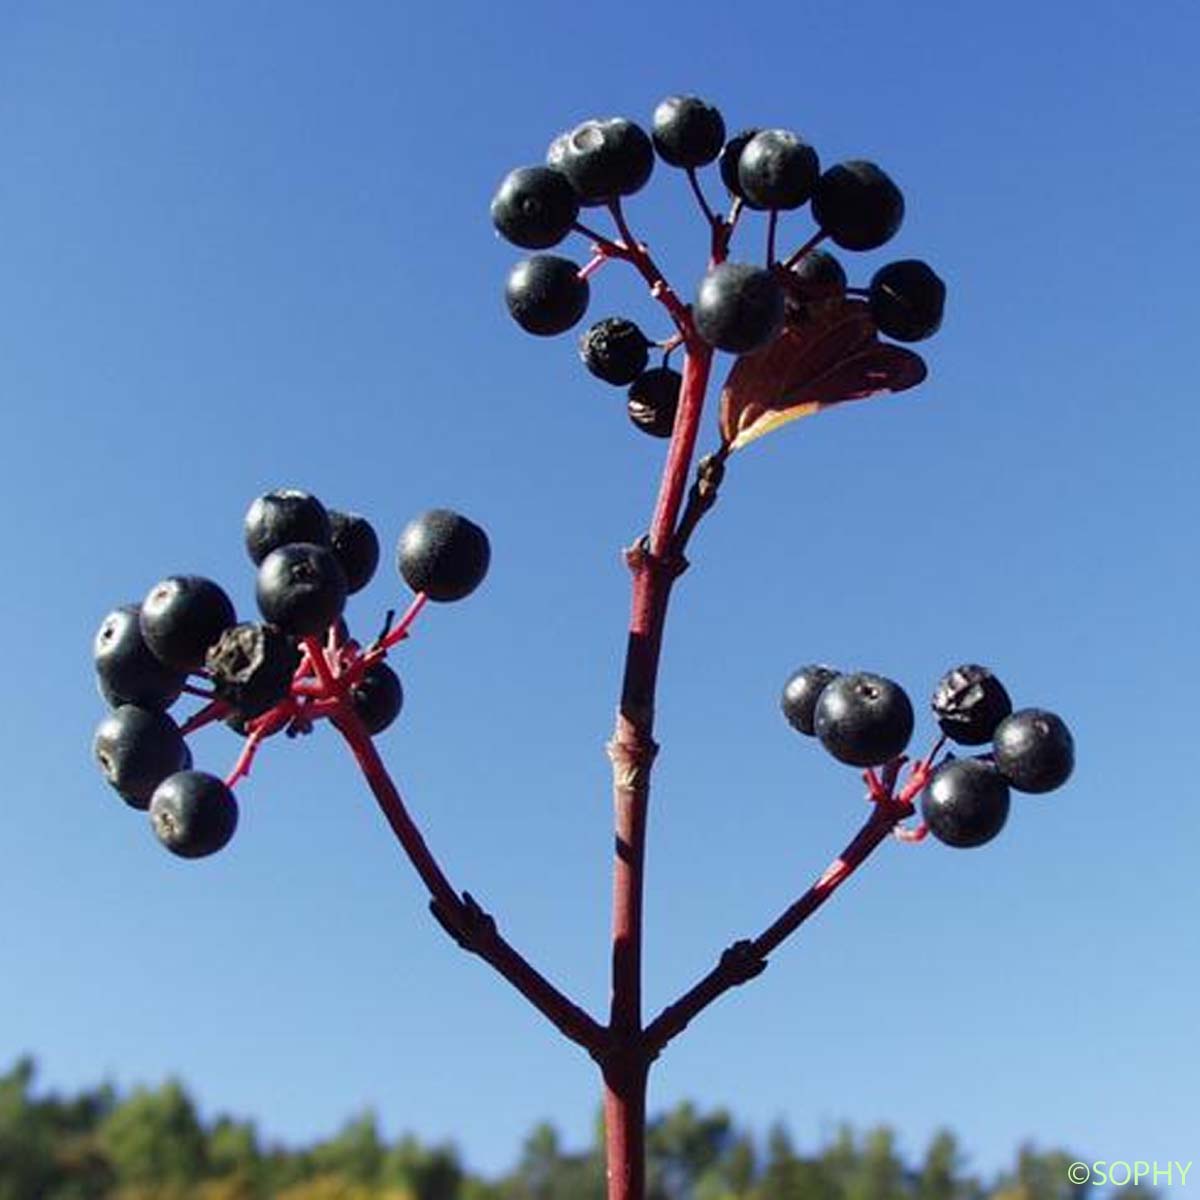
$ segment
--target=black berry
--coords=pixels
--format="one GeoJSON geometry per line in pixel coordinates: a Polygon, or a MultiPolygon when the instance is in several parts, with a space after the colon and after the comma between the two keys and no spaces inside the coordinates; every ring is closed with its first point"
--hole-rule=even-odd
{"type": "Polygon", "coordinates": [[[662,101],[655,110],[652,123],[652,141],[660,157],[671,166],[683,168],[697,168],[712,162],[720,154],[725,136],[725,125],[720,112],[713,106],[694,96],[672,96],[662,101]]]}
{"type": "Polygon", "coordinates": [[[484,530],[462,515],[449,510],[439,509],[429,511],[412,520],[402,533],[398,544],[397,563],[401,576],[414,592],[423,592],[432,600],[446,602],[462,599],[475,590],[485,577],[490,561],[490,543],[484,530]]]}
{"type": "Polygon", "coordinates": [[[635,193],[647,182],[653,169],[654,151],[650,138],[638,125],[624,118],[614,117],[585,121],[553,142],[547,160],[549,165],[562,171],[581,200],[590,203],[606,202],[635,193]]]}
{"type": "Polygon", "coordinates": [[[149,815],[154,834],[171,853],[186,858],[204,857],[222,849],[234,835],[238,820],[238,807],[234,795],[221,779],[203,772],[187,770],[171,774],[158,785],[149,803],[149,815]]]}
{"type": "Polygon", "coordinates": [[[725,262],[713,268],[701,283],[693,311],[697,331],[704,340],[719,349],[738,354],[747,353],[770,342],[782,327],[785,311],[784,290],[771,271],[748,264],[725,262]]]}
{"type": "Polygon", "coordinates": [[[817,151],[790,131],[774,129],[758,132],[745,146],[738,161],[738,177],[742,196],[754,207],[764,209],[787,210],[798,208],[809,199],[820,175],[817,151]]]}
{"type": "Polygon", "coordinates": [[[1006,822],[1010,805],[1010,790],[1004,779],[991,763],[972,758],[950,760],[938,767],[921,798],[921,815],[931,833],[946,845],[962,848],[980,846],[998,835],[1006,822]]]}
{"type": "Polygon", "coordinates": [[[654,437],[669,438],[672,434],[679,402],[682,378],[680,373],[670,368],[660,367],[646,370],[631,385],[628,392],[627,410],[631,420],[642,431],[654,437]]]}
{"type": "Polygon", "coordinates": [[[399,677],[386,663],[380,662],[370,668],[359,682],[350,689],[350,698],[355,712],[372,735],[382,732],[394,722],[403,707],[403,690],[399,677]]]}
{"type": "Polygon", "coordinates": [[[1068,727],[1055,713],[1030,707],[1013,713],[998,724],[994,737],[994,757],[997,768],[1014,788],[1025,793],[1044,793],[1058,788],[1070,777],[1074,766],[1074,742],[1068,727]]]}
{"type": "Polygon", "coordinates": [[[730,139],[721,151],[718,161],[719,174],[729,194],[748,202],[742,190],[739,175],[739,164],[742,153],[749,141],[761,131],[755,127],[743,130],[730,139]]]}
{"type": "Polygon", "coordinates": [[[108,782],[131,807],[146,810],[156,787],[168,776],[190,766],[190,753],[177,725],[166,713],[124,705],[106,715],[96,729],[93,741],[93,754],[108,782]]]}
{"type": "Polygon", "coordinates": [[[593,324],[582,337],[580,343],[580,357],[590,373],[604,381],[617,386],[628,386],[645,369],[651,344],[637,325],[627,318],[610,317],[593,324]]]}
{"type": "Polygon", "coordinates": [[[975,664],[963,664],[950,670],[938,681],[930,705],[942,731],[950,740],[963,745],[980,745],[991,740],[998,724],[1012,711],[1012,704],[1006,689],[988,668],[975,664]]]}
{"type": "Polygon", "coordinates": [[[822,174],[813,193],[812,208],[814,217],[822,229],[842,248],[861,251],[877,248],[890,239],[900,227],[904,213],[904,198],[897,186],[876,164],[861,160],[852,160],[835,165],[822,174]]]}
{"type": "Polygon", "coordinates": [[[893,681],[873,674],[857,673],[837,677],[822,690],[817,701],[814,717],[815,732],[825,749],[839,761],[861,767],[882,765],[903,752],[912,735],[914,720],[912,705],[903,689],[893,681]]]}
{"type": "Polygon", "coordinates": [[[172,576],[155,585],[146,596],[140,611],[141,631],[146,644],[157,657],[179,671],[197,671],[202,667],[208,647],[217,640],[222,632],[237,621],[234,606],[222,588],[211,580],[198,576],[172,576]]]}
{"type": "Polygon", "coordinates": [[[901,260],[886,265],[872,277],[869,292],[870,311],[880,332],[901,342],[916,342],[932,336],[941,327],[946,293],[945,284],[927,264],[919,260],[901,260]]]}
{"type": "Polygon", "coordinates": [[[140,626],[140,605],[130,604],[115,609],[104,618],[94,638],[94,661],[101,693],[111,708],[132,704],[144,708],[162,710],[167,708],[179,697],[187,674],[169,666],[156,657],[146,644],[140,626]]]}
{"type": "Polygon", "coordinates": [[[253,501],[244,519],[244,541],[251,560],[258,565],[274,550],[283,545],[300,542],[321,545],[329,545],[330,535],[328,515],[325,508],[316,497],[297,489],[281,489],[264,494],[253,501]]]}
{"type": "Polygon", "coordinates": [[[538,336],[550,336],[564,332],[580,321],[587,308],[590,292],[587,280],[579,277],[579,266],[570,260],[550,255],[537,255],[520,262],[510,272],[506,286],[505,298],[510,314],[525,331],[538,336]]]}
{"type": "Polygon", "coordinates": [[[834,255],[823,250],[815,249],[809,251],[790,271],[791,278],[807,299],[839,298],[844,294],[847,284],[847,275],[842,265],[834,255]]]}
{"type": "Polygon", "coordinates": [[[536,166],[515,169],[505,177],[491,203],[491,217],[496,229],[509,241],[526,249],[544,249],[558,244],[569,232],[578,215],[579,199],[564,173],[552,167],[536,166]]]}
{"type": "Polygon", "coordinates": [[[228,628],[208,651],[206,663],[217,697],[230,705],[242,719],[253,718],[273,707],[289,693],[291,682],[300,660],[300,653],[293,639],[271,625],[244,623],[228,628]]]}
{"type": "Polygon", "coordinates": [[[835,669],[824,665],[811,664],[801,667],[791,675],[784,687],[781,698],[781,709],[790,725],[803,734],[813,736],[815,732],[814,726],[815,708],[821,693],[825,687],[839,677],[841,673],[835,669]]]}
{"type": "Polygon", "coordinates": [[[347,596],[346,577],[336,557],[327,547],[305,543],[296,543],[278,547],[260,564],[256,584],[256,597],[259,609],[266,621],[294,637],[313,635],[323,632],[340,616],[347,596]]]}
{"type": "Polygon", "coordinates": [[[361,515],[330,510],[328,514],[331,532],[330,547],[346,575],[348,594],[355,594],[368,584],[375,572],[380,558],[380,546],[377,534],[368,520],[361,515]]]}

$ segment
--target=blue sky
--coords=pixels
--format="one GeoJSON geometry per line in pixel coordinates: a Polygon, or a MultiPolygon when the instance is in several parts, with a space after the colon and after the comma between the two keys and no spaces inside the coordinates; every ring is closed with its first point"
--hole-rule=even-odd
{"type": "MultiPolygon", "coordinates": [[[[493,572],[471,600],[431,611],[398,657],[408,709],[380,744],[453,879],[483,899],[515,942],[594,1013],[605,1006],[610,818],[604,746],[616,693],[629,586],[617,553],[647,522],[662,449],[627,423],[621,396],[583,373],[571,337],[522,336],[502,309],[502,280],[518,253],[493,237],[486,206],[508,168],[538,161],[553,134],[593,114],[647,119],[663,95],[696,91],[722,107],[728,124],[794,127],[824,159],[876,158],[906,190],[909,216],[893,244],[847,263],[858,284],[891,257],[926,257],[949,282],[948,314],[921,390],[794,425],[739,454],[678,591],[664,670],[648,893],[647,1004],[655,1011],[790,901],[855,829],[864,808],[853,775],[788,730],[775,705],[792,667],[815,658],[893,676],[921,703],[944,668],[964,659],[992,664],[1019,701],[1059,710],[1076,730],[1079,768],[1062,793],[1016,799],[1008,829],[983,851],[889,845],[755,982],[700,1018],[655,1069],[651,1104],[725,1104],[758,1129],[780,1116],[809,1147],[838,1120],[893,1123],[911,1155],[945,1122],[988,1171],[1028,1136],[1102,1159],[1196,1157],[1196,791],[1187,769],[1196,716],[1195,209],[1200,113],[1194,62],[1200,18],[1194,5],[864,4],[634,6],[129,4],[0,5],[0,383],[8,451],[0,487],[9,519],[3,729],[7,815],[0,840],[0,1061],[34,1051],[52,1087],[184,1077],[206,1108],[256,1115],[270,1136],[308,1139],[371,1104],[386,1128],[456,1139],[474,1166],[502,1168],[533,1121],[551,1117],[575,1143],[589,1136],[598,1096],[591,1065],[429,921],[421,893],[331,731],[267,748],[242,792],[242,827],[228,852],[202,864],[172,861],[99,779],[88,750],[98,717],[88,646],[103,612],[181,570],[214,576],[252,616],[252,573],[240,547],[240,518],[256,493],[290,484],[371,516],[389,546],[411,514],[438,504],[467,511],[492,534],[493,572]]],[[[685,294],[703,273],[704,237],[679,174],[660,166],[629,214],[685,294]]],[[[591,317],[626,312],[663,331],[632,275],[612,267],[594,281],[591,317]]],[[[403,590],[385,569],[348,614],[370,631],[403,590]]],[[[198,765],[228,770],[237,741],[219,729],[196,739],[198,765]]],[[[740,253],[762,255],[757,226],[740,253]]],[[[783,240],[808,236],[798,215],[783,240]]]]}

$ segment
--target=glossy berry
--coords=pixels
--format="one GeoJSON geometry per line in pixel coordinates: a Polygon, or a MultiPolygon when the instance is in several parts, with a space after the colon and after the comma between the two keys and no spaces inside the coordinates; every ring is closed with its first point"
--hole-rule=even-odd
{"type": "Polygon", "coordinates": [[[346,577],[336,557],[327,547],[305,543],[295,543],[276,548],[260,565],[256,582],[256,597],[259,609],[266,621],[293,637],[314,635],[324,632],[341,614],[347,595],[346,577]]]}
{"type": "Polygon", "coordinates": [[[652,139],[655,149],[664,162],[678,168],[696,168],[712,163],[720,154],[725,137],[725,125],[720,112],[713,106],[694,96],[672,96],[662,101],[655,109],[652,124],[652,139]]]}
{"type": "Polygon", "coordinates": [[[748,264],[725,262],[713,268],[701,283],[693,310],[695,325],[701,337],[716,348],[738,354],[748,353],[770,342],[782,327],[785,311],[784,290],[771,271],[748,264]]]}
{"type": "Polygon", "coordinates": [[[628,390],[627,410],[632,422],[645,433],[658,438],[669,438],[672,434],[679,402],[682,379],[681,373],[666,367],[646,369],[633,383],[628,390]]]}
{"type": "Polygon", "coordinates": [[[992,763],[972,758],[950,760],[937,768],[921,798],[921,815],[933,836],[949,846],[964,848],[979,846],[989,841],[998,834],[1006,822],[1010,805],[1009,787],[992,763]]]}
{"type": "Polygon", "coordinates": [[[850,765],[864,767],[882,765],[903,752],[912,735],[914,720],[912,705],[903,689],[891,680],[870,673],[856,673],[837,677],[822,690],[816,704],[814,719],[815,732],[825,749],[838,760],[850,765]]]}
{"type": "Polygon", "coordinates": [[[860,251],[877,248],[890,239],[899,228],[904,216],[904,199],[898,187],[876,164],[861,160],[851,160],[835,165],[821,175],[812,197],[812,212],[819,225],[841,248],[860,251]]]}
{"type": "Polygon", "coordinates": [[[963,664],[948,671],[938,682],[931,701],[931,707],[941,730],[953,742],[963,745],[980,745],[991,740],[998,724],[1013,710],[1011,700],[1003,685],[988,668],[975,664],[963,664]]]}
{"type": "Polygon", "coordinates": [[[741,193],[753,207],[763,209],[788,210],[798,208],[809,199],[820,175],[818,156],[813,148],[790,131],[774,129],[758,132],[745,146],[738,161],[738,177],[741,193]]]}
{"type": "Polygon", "coordinates": [[[749,141],[760,132],[760,128],[754,127],[743,130],[729,139],[719,155],[718,166],[722,181],[730,194],[746,202],[747,198],[742,191],[739,175],[739,164],[742,153],[749,141]]]}
{"type": "Polygon", "coordinates": [[[792,278],[807,298],[837,298],[843,296],[847,285],[847,275],[842,265],[834,255],[823,250],[816,249],[808,252],[790,271],[792,278]]]}
{"type": "Polygon", "coordinates": [[[271,625],[244,623],[228,628],[208,651],[206,664],[217,698],[229,704],[242,719],[253,718],[268,710],[288,695],[293,676],[300,662],[300,653],[293,639],[271,625]]]}
{"type": "Polygon", "coordinates": [[[916,342],[932,336],[941,327],[946,294],[945,284],[927,264],[919,260],[901,260],[886,265],[872,277],[869,292],[869,303],[872,316],[880,332],[901,342],[916,342]]]}
{"type": "Polygon", "coordinates": [[[1044,793],[1058,788],[1070,777],[1074,766],[1074,744],[1072,735],[1063,720],[1052,712],[1030,707],[1013,713],[999,723],[994,736],[994,757],[997,768],[1014,788],[1025,793],[1044,793]]]}
{"type": "Polygon", "coordinates": [[[372,735],[378,734],[390,726],[398,716],[403,706],[403,690],[399,677],[386,663],[378,662],[366,672],[361,680],[350,689],[350,699],[355,712],[372,735]]]}
{"type": "Polygon", "coordinates": [[[616,386],[628,386],[647,366],[650,343],[636,323],[626,318],[610,317],[593,324],[582,337],[580,343],[580,356],[588,371],[599,379],[616,386]]]}
{"type": "Polygon", "coordinates": [[[237,622],[234,606],[222,588],[211,580],[198,576],[172,576],[155,585],[147,595],[141,607],[139,619],[144,640],[156,657],[178,670],[195,671],[202,667],[208,647],[218,639],[222,631],[237,622]]]}
{"type": "Polygon", "coordinates": [[[510,314],[525,331],[538,336],[550,336],[561,333],[575,325],[584,315],[589,301],[590,289],[586,279],[580,278],[578,264],[554,255],[537,255],[517,263],[508,276],[505,297],[510,314]]]}
{"type": "Polygon", "coordinates": [[[168,776],[190,766],[190,756],[186,743],[173,719],[163,712],[148,710],[124,704],[106,715],[96,729],[93,741],[93,754],[108,782],[131,807],[145,811],[157,786],[168,776]]]}
{"type": "Polygon", "coordinates": [[[590,203],[606,202],[636,193],[649,180],[654,164],[654,150],[650,138],[638,125],[624,118],[613,117],[585,121],[553,142],[547,159],[549,165],[562,171],[581,200],[590,203]]]}
{"type": "Polygon", "coordinates": [[[162,710],[168,708],[178,697],[186,680],[186,673],[169,666],[157,658],[146,644],[141,631],[139,605],[129,604],[116,608],[104,618],[94,638],[94,661],[101,693],[111,708],[132,704],[146,709],[162,710]]]}
{"type": "Polygon", "coordinates": [[[171,774],[158,785],[150,801],[149,814],[153,831],[161,843],[172,853],[185,858],[204,857],[222,849],[234,834],[238,821],[238,806],[232,791],[216,776],[192,769],[171,774]]]}
{"type": "Polygon", "coordinates": [[[274,550],[283,545],[300,542],[322,545],[329,545],[330,533],[328,514],[322,503],[309,493],[295,489],[280,489],[265,494],[252,501],[244,520],[244,542],[251,559],[257,566],[274,550]]]}
{"type": "Polygon", "coordinates": [[[355,594],[368,584],[375,573],[380,557],[380,544],[374,528],[366,518],[357,514],[328,510],[331,533],[330,547],[346,575],[348,594],[355,594]]]}
{"type": "Polygon", "coordinates": [[[824,688],[840,676],[840,671],[824,665],[810,664],[800,668],[791,675],[784,687],[781,698],[781,709],[789,724],[798,731],[808,736],[815,735],[814,722],[816,704],[824,688]]]}
{"type": "Polygon", "coordinates": [[[565,175],[554,167],[536,166],[515,169],[505,177],[491,203],[491,217],[494,225],[501,235],[514,244],[527,249],[544,249],[558,244],[570,231],[579,213],[579,199],[565,175]]]}
{"type": "Polygon", "coordinates": [[[398,543],[397,564],[402,578],[414,592],[423,592],[432,600],[446,602],[462,599],[475,590],[486,576],[490,561],[490,545],[485,531],[464,516],[451,510],[437,509],[426,512],[410,522],[402,533],[398,543]]]}

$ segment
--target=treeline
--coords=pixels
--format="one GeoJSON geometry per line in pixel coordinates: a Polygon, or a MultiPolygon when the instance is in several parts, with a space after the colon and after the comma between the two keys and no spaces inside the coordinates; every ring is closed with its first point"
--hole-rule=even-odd
{"type": "MultiPolygon", "coordinates": [[[[108,1085],[67,1098],[35,1091],[35,1063],[25,1058],[0,1078],[0,1200],[604,1200],[604,1164],[599,1142],[583,1152],[566,1151],[552,1125],[537,1126],[526,1139],[512,1172],[489,1180],[468,1171],[452,1144],[426,1146],[414,1137],[383,1138],[372,1115],[357,1117],[331,1138],[300,1149],[264,1145],[253,1122],[222,1116],[205,1124],[184,1088],[177,1081],[120,1095],[108,1085]]],[[[938,1132],[917,1164],[907,1163],[898,1155],[894,1132],[882,1126],[858,1135],[847,1127],[814,1153],[801,1152],[781,1125],[760,1140],[739,1129],[726,1111],[702,1113],[686,1102],[654,1121],[649,1133],[649,1191],[653,1200],[1082,1200],[1084,1190],[1069,1184],[1065,1172],[1074,1154],[1022,1147],[1012,1168],[987,1181],[966,1173],[961,1149],[950,1131],[938,1132]]]]}

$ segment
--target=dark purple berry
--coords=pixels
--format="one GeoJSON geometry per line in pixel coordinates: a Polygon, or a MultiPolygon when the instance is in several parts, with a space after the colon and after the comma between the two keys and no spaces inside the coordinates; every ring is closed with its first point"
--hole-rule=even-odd
{"type": "Polygon", "coordinates": [[[414,592],[423,592],[432,600],[446,602],[462,599],[475,590],[484,579],[490,563],[490,543],[484,530],[461,514],[449,510],[438,509],[427,512],[412,520],[401,534],[397,555],[397,565],[402,578],[414,592]]]}
{"type": "Polygon", "coordinates": [[[860,251],[877,248],[890,239],[899,228],[904,216],[904,199],[898,187],[876,164],[861,160],[852,160],[835,165],[821,175],[812,197],[812,212],[819,225],[841,248],[860,251]]]}
{"type": "Polygon", "coordinates": [[[991,740],[998,724],[1012,711],[1012,703],[1003,685],[988,668],[975,664],[963,664],[948,671],[939,681],[932,696],[931,707],[942,731],[950,740],[962,745],[981,745],[991,740]]]}
{"type": "Polygon", "coordinates": [[[864,767],[881,765],[902,753],[911,738],[914,722],[912,705],[903,689],[893,681],[873,674],[856,673],[837,677],[822,690],[817,701],[814,718],[815,733],[827,751],[837,759],[850,765],[864,767]]]}
{"type": "Polygon", "coordinates": [[[1058,788],[1070,777],[1074,766],[1074,741],[1069,729],[1058,715],[1045,710],[1030,707],[1013,713],[999,723],[994,736],[994,757],[997,768],[1014,789],[1028,793],[1044,793],[1058,788]]]}
{"type": "Polygon", "coordinates": [[[645,433],[658,438],[669,438],[672,434],[679,402],[682,379],[681,373],[666,367],[646,369],[633,383],[628,390],[627,410],[632,422],[645,433]]]}
{"type": "Polygon", "coordinates": [[[348,593],[355,594],[368,584],[375,572],[380,558],[380,546],[377,534],[368,520],[361,515],[330,510],[329,515],[331,534],[330,547],[346,574],[348,593]]]}
{"type": "Polygon", "coordinates": [[[222,588],[211,580],[198,576],[172,576],[155,585],[146,596],[140,611],[141,632],[147,645],[156,657],[178,670],[197,671],[203,666],[207,649],[237,620],[234,606],[222,588]]]}
{"type": "Polygon", "coordinates": [[[359,682],[350,689],[350,698],[354,710],[369,732],[374,735],[383,731],[395,721],[403,706],[403,690],[399,677],[386,663],[380,662],[370,668],[359,682]]]}
{"type": "Polygon", "coordinates": [[[187,674],[169,666],[156,657],[146,644],[140,626],[140,605],[128,604],[115,609],[104,618],[94,639],[94,661],[101,693],[111,708],[127,704],[158,711],[167,708],[179,697],[187,674]]]}
{"type": "Polygon", "coordinates": [[[945,283],[921,260],[901,260],[886,265],[874,274],[870,284],[869,303],[872,316],[880,332],[901,342],[916,342],[932,336],[941,327],[946,293],[945,283]]]}
{"type": "Polygon", "coordinates": [[[251,560],[258,565],[274,550],[285,544],[306,543],[327,546],[330,541],[328,512],[316,497],[297,489],[282,489],[267,493],[255,499],[248,510],[244,522],[244,541],[251,560]]]}
{"type": "Polygon", "coordinates": [[[839,298],[844,294],[847,284],[847,275],[842,265],[835,256],[821,249],[815,249],[809,251],[789,272],[806,299],[826,299],[839,298]]]}
{"type": "Polygon", "coordinates": [[[208,651],[206,665],[218,698],[230,705],[241,718],[250,719],[268,710],[289,694],[291,682],[300,660],[300,653],[293,639],[271,625],[244,623],[228,628],[208,651]]]}
{"type": "Polygon", "coordinates": [[[781,709],[786,719],[793,728],[808,736],[815,735],[814,720],[817,702],[824,688],[840,676],[840,672],[828,666],[813,664],[801,667],[792,674],[785,685],[781,698],[781,709]]]}
{"type": "Polygon", "coordinates": [[[509,242],[528,249],[544,249],[558,244],[570,231],[579,213],[579,199],[565,175],[553,167],[537,166],[514,169],[505,177],[491,203],[491,218],[496,228],[509,242]]]}
{"type": "Polygon", "coordinates": [[[347,595],[346,577],[336,557],[327,547],[304,543],[297,543],[278,547],[260,564],[256,584],[256,597],[259,609],[266,621],[294,638],[323,633],[341,614],[347,595]]]}
{"type": "Polygon", "coordinates": [[[636,323],[626,318],[610,317],[593,324],[582,337],[580,343],[580,357],[590,373],[602,380],[616,386],[628,386],[647,366],[650,343],[636,323]]]}
{"type": "Polygon", "coordinates": [[[738,175],[741,195],[754,207],[762,209],[787,210],[798,208],[808,200],[820,175],[818,156],[813,148],[790,131],[775,129],[760,131],[746,144],[739,158],[738,175]]]}
{"type": "Polygon", "coordinates": [[[238,820],[238,806],[232,791],[216,776],[192,769],[171,774],[159,784],[150,800],[149,813],[152,828],[159,841],[172,853],[185,858],[204,857],[222,849],[234,835],[238,820]]]}
{"type": "Polygon", "coordinates": [[[748,353],[771,341],[782,326],[785,310],[784,290],[771,271],[748,264],[725,262],[713,268],[701,283],[693,311],[696,328],[701,337],[716,348],[738,354],[748,353]]]}
{"type": "Polygon", "coordinates": [[[108,782],[131,807],[145,811],[157,786],[168,776],[190,766],[190,753],[176,723],[165,713],[124,704],[105,716],[96,729],[93,741],[93,753],[108,782]]]}
{"type": "Polygon", "coordinates": [[[660,157],[671,166],[682,168],[698,168],[714,161],[721,151],[725,136],[725,125],[720,112],[713,106],[694,96],[672,96],[662,101],[655,109],[652,124],[652,141],[660,157]]]}
{"type": "Polygon", "coordinates": [[[509,313],[525,331],[538,336],[552,336],[566,331],[581,319],[587,308],[590,292],[587,280],[579,276],[579,266],[570,260],[550,255],[536,255],[518,263],[510,272],[506,285],[505,297],[509,313]]]}
{"type": "Polygon", "coordinates": [[[649,179],[654,165],[654,150],[650,138],[638,125],[624,118],[615,117],[585,121],[553,142],[546,162],[562,171],[581,200],[590,203],[606,202],[636,193],[649,179]]]}
{"type": "Polygon", "coordinates": [[[949,846],[964,848],[982,845],[996,836],[1006,823],[1010,805],[1009,787],[992,763],[971,758],[949,760],[937,768],[921,798],[921,815],[933,836],[949,846]]]}
{"type": "Polygon", "coordinates": [[[739,164],[742,153],[749,141],[761,131],[758,127],[743,130],[730,139],[721,151],[718,161],[718,166],[722,181],[730,194],[748,203],[747,199],[742,190],[739,175],[739,164]]]}

